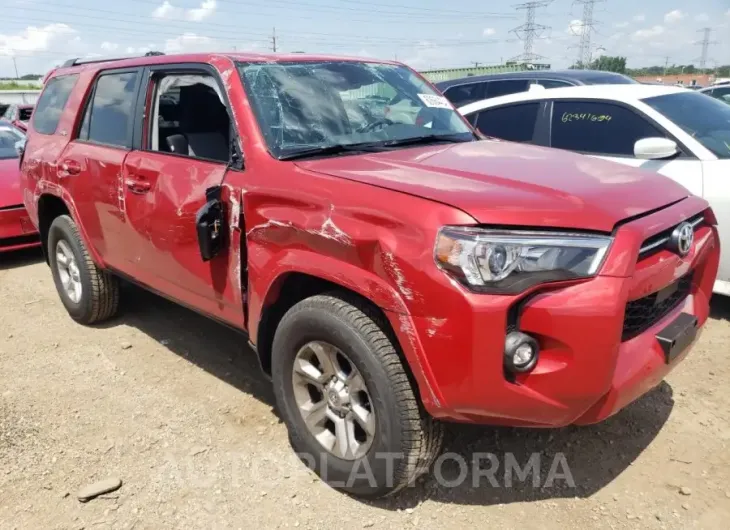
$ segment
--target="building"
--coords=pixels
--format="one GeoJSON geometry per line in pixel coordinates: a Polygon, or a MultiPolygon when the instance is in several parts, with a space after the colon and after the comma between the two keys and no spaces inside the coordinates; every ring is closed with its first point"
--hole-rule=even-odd
{"type": "Polygon", "coordinates": [[[638,76],[634,78],[638,81],[643,82],[660,83],[668,85],[673,85],[680,84],[686,86],[691,86],[698,85],[704,87],[709,86],[715,79],[715,75],[705,74],[696,74],[658,75],[638,76]]]}

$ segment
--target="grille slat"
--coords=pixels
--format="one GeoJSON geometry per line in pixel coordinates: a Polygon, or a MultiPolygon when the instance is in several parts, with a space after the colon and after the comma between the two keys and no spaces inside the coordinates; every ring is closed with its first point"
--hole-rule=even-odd
{"type": "MultiPolygon", "coordinates": [[[[639,259],[643,259],[656,252],[662,250],[669,241],[673,232],[678,225],[676,225],[650,237],[643,242],[639,252],[639,259]]],[[[686,220],[692,224],[695,230],[704,222],[704,215],[703,213],[686,220]]]]}
{"type": "Polygon", "coordinates": [[[663,289],[647,296],[627,303],[625,313],[622,337],[622,341],[627,341],[641,334],[667,315],[684,301],[691,291],[693,274],[690,272],[663,289]]]}

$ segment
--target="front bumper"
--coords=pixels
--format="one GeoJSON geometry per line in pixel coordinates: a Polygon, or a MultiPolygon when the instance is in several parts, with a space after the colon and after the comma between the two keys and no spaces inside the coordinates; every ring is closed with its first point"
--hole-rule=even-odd
{"type": "Polygon", "coordinates": [[[39,234],[29,218],[24,206],[20,205],[11,207],[4,207],[0,209],[0,253],[26,248],[40,246],[40,241],[39,234]]]}
{"type": "Polygon", "coordinates": [[[408,358],[417,358],[426,377],[419,378],[421,395],[428,411],[436,417],[463,422],[545,427],[595,423],[611,416],[661,382],[664,377],[687,356],[689,346],[668,364],[656,335],[682,312],[695,316],[701,330],[709,315],[709,302],[719,263],[719,240],[712,213],[707,214],[709,222],[698,226],[692,251],[683,259],[667,250],[637,261],[640,246],[648,237],[703,211],[707,204],[700,199],[692,198],[620,227],[600,275],[587,281],[542,287],[535,292],[517,297],[476,295],[450,284],[450,293],[458,292],[458,296],[441,294],[438,305],[445,311],[433,317],[390,317],[408,358]],[[644,298],[691,274],[691,281],[684,296],[635,336],[622,340],[627,302],[644,298]],[[539,340],[541,351],[537,366],[529,373],[510,378],[503,371],[504,342],[508,327],[516,325],[519,330],[539,340]]]}

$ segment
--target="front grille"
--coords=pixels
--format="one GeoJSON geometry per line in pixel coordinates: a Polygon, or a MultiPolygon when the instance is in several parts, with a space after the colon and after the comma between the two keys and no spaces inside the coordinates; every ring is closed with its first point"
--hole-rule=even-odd
{"type": "MultiPolygon", "coordinates": [[[[639,260],[643,259],[664,249],[669,242],[672,234],[679,224],[678,224],[650,237],[643,242],[639,252],[639,260]]],[[[686,220],[691,223],[696,231],[699,226],[701,226],[704,221],[704,214],[699,214],[686,220]]]]}
{"type": "Polygon", "coordinates": [[[645,297],[627,303],[625,313],[622,337],[622,341],[627,341],[641,334],[663,318],[684,301],[691,291],[693,274],[690,272],[663,289],[645,297]]]}

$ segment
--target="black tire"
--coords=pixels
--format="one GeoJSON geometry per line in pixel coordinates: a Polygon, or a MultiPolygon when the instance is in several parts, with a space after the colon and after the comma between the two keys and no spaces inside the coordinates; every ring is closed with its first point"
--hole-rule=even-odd
{"type": "Polygon", "coordinates": [[[98,268],[93,261],[79,235],[77,226],[69,215],[61,215],[53,220],[48,232],[48,249],[49,261],[55,285],[62,302],[70,316],[77,322],[88,325],[100,322],[110,318],[116,314],[119,306],[119,283],[117,278],[110,273],[98,268]],[[68,295],[63,287],[58,268],[56,251],[57,245],[60,240],[65,241],[73,254],[78,267],[81,286],[81,296],[78,302],[74,302],[68,295]]]}
{"type": "Polygon", "coordinates": [[[423,410],[393,340],[389,337],[380,315],[359,299],[338,293],[332,293],[308,298],[293,306],[283,317],[275,333],[272,356],[272,375],[277,405],[288,428],[292,446],[306,464],[331,486],[360,497],[376,498],[391,495],[412,483],[420,475],[429,470],[443,443],[443,426],[423,410]],[[358,460],[343,460],[324,449],[306,426],[295,400],[292,379],[294,361],[300,348],[311,341],[323,341],[335,346],[348,357],[364,378],[376,416],[376,433],[368,452],[358,460]],[[385,452],[398,457],[390,461],[382,457],[385,452]]]}

